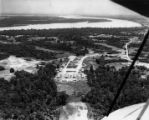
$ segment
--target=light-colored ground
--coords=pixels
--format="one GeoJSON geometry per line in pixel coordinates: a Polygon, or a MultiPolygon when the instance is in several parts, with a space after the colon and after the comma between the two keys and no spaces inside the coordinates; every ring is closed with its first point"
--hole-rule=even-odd
{"type": "Polygon", "coordinates": [[[40,50],[46,52],[61,53],[62,53],[66,51],[53,50],[41,47],[37,46],[35,48],[36,50],[40,50]]]}
{"type": "Polygon", "coordinates": [[[30,73],[35,73],[37,69],[36,70],[37,65],[42,61],[37,61],[32,59],[29,61],[28,61],[23,58],[18,58],[14,56],[11,56],[5,59],[0,61],[0,66],[2,66],[6,69],[4,71],[0,71],[0,78],[6,78],[4,79],[8,80],[13,76],[15,75],[12,73],[10,73],[10,68],[12,68],[16,71],[20,71],[23,70],[30,73]]]}
{"type": "Polygon", "coordinates": [[[69,103],[62,108],[61,113],[59,119],[60,120],[94,120],[89,118],[88,117],[88,109],[86,104],[81,102],[73,102],[69,103]]]}
{"type": "Polygon", "coordinates": [[[74,56],[70,56],[69,59],[68,63],[62,68],[60,68],[60,70],[57,74],[55,78],[57,82],[58,81],[62,81],[64,82],[64,81],[68,82],[81,80],[86,80],[86,75],[82,72],[83,68],[83,63],[86,58],[90,57],[99,56],[99,54],[95,53],[97,54],[88,54],[84,56],[78,57],[74,56]]]}
{"type": "MultiPolygon", "coordinates": [[[[137,38],[136,37],[132,37],[129,42],[128,42],[124,45],[124,49],[122,49],[109,45],[108,45],[104,43],[99,43],[99,44],[112,49],[113,50],[118,52],[118,54],[110,54],[111,57],[112,56],[119,57],[120,58],[128,61],[128,62],[123,64],[124,66],[124,64],[128,66],[129,65],[130,65],[133,60],[132,59],[130,55],[129,57],[130,51],[129,45],[137,40],[137,38]]],[[[137,61],[135,65],[138,66],[143,66],[147,68],[149,68],[149,63],[142,62],[138,61],[138,63],[137,61]]],[[[110,56],[108,54],[105,55],[107,55],[110,56]]],[[[132,48],[131,51],[132,53],[132,48]]]]}
{"type": "Polygon", "coordinates": [[[79,58],[75,56],[70,56],[69,59],[68,63],[63,67],[65,68],[59,68],[61,69],[60,73],[59,71],[56,77],[56,80],[59,81],[68,81],[66,82],[70,81],[74,81],[79,78],[80,75],[80,78],[82,73],[79,73],[80,69],[81,71],[82,65],[82,59],[83,61],[84,57],[79,57],[79,58]],[[76,67],[73,67],[74,66],[76,67]]]}
{"type": "MultiPolygon", "coordinates": [[[[125,56],[125,59],[129,61],[129,65],[132,62],[132,59],[130,58],[130,56],[129,56],[129,48],[128,47],[131,43],[135,42],[135,40],[136,38],[132,38],[132,39],[130,39],[130,41],[128,43],[126,43],[126,45],[125,45],[125,51],[123,51],[124,54],[123,53],[121,57],[124,58],[124,56],[125,56]],[[125,54],[125,55],[124,55],[125,54]]],[[[135,64],[136,66],[143,66],[147,68],[149,68],[149,63],[141,62],[140,61],[136,62],[136,64],[135,64]]]]}

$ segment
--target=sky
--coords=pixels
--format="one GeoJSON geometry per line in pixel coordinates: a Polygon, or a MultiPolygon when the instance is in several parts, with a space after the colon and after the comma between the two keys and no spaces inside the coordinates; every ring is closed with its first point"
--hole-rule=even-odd
{"type": "Polygon", "coordinates": [[[136,13],[115,3],[114,3],[109,0],[0,0],[0,14],[38,14],[57,15],[95,15],[99,16],[112,15],[136,15],[136,13]]]}

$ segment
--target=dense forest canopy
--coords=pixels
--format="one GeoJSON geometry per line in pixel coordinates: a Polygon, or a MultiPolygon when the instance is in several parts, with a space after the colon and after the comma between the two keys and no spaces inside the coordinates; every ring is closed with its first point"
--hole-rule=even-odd
{"type": "Polygon", "coordinates": [[[15,119],[21,120],[40,119],[44,120],[46,116],[50,116],[50,113],[54,110],[60,105],[64,105],[68,96],[66,94],[57,92],[57,88],[55,83],[53,79],[56,73],[55,72],[55,68],[56,67],[51,64],[49,64],[45,66],[47,67],[41,67],[38,72],[34,75],[23,71],[17,72],[15,73],[15,77],[12,78],[9,82],[3,79],[0,79],[0,104],[1,118],[2,116],[5,120],[8,119],[15,119]]]}
{"type": "MultiPolygon", "coordinates": [[[[102,59],[97,60],[97,61],[100,65],[96,70],[92,70],[86,71],[87,74],[88,84],[91,88],[91,90],[86,96],[82,98],[82,101],[89,103],[93,108],[101,114],[106,114],[119,87],[122,81],[125,76],[128,69],[128,67],[124,67],[118,71],[113,67],[107,66],[105,66],[105,61],[102,59]]],[[[127,106],[139,103],[144,102],[148,99],[149,94],[148,89],[149,91],[149,77],[146,79],[141,79],[140,75],[140,68],[135,68],[131,73],[128,80],[127,79],[127,83],[122,91],[118,100],[113,110],[116,110],[125,106],[127,106]]]]}

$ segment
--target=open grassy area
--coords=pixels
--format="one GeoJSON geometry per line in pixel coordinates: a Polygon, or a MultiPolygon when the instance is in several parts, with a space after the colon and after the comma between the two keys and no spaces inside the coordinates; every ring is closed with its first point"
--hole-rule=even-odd
{"type": "Polygon", "coordinates": [[[87,81],[80,81],[76,82],[69,82],[61,83],[57,83],[57,86],[61,87],[59,89],[62,91],[68,91],[66,92],[71,93],[72,96],[81,97],[81,96],[86,94],[90,91],[90,87],[87,85],[87,81]]]}

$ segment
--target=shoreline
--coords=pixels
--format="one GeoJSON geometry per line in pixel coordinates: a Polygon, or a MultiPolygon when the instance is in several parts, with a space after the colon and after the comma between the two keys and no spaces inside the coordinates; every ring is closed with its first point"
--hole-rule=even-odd
{"type": "MultiPolygon", "coordinates": [[[[77,28],[131,28],[142,27],[144,26],[139,23],[127,20],[113,19],[108,18],[105,20],[110,20],[110,22],[93,22],[85,21],[81,22],[69,23],[58,23],[42,24],[31,24],[23,26],[19,26],[7,27],[0,27],[0,31],[11,30],[26,30],[35,29],[39,30],[54,29],[62,29],[77,28]]],[[[88,19],[90,19],[89,17],[88,19]]],[[[100,21],[100,18],[99,19],[100,21]]]]}

